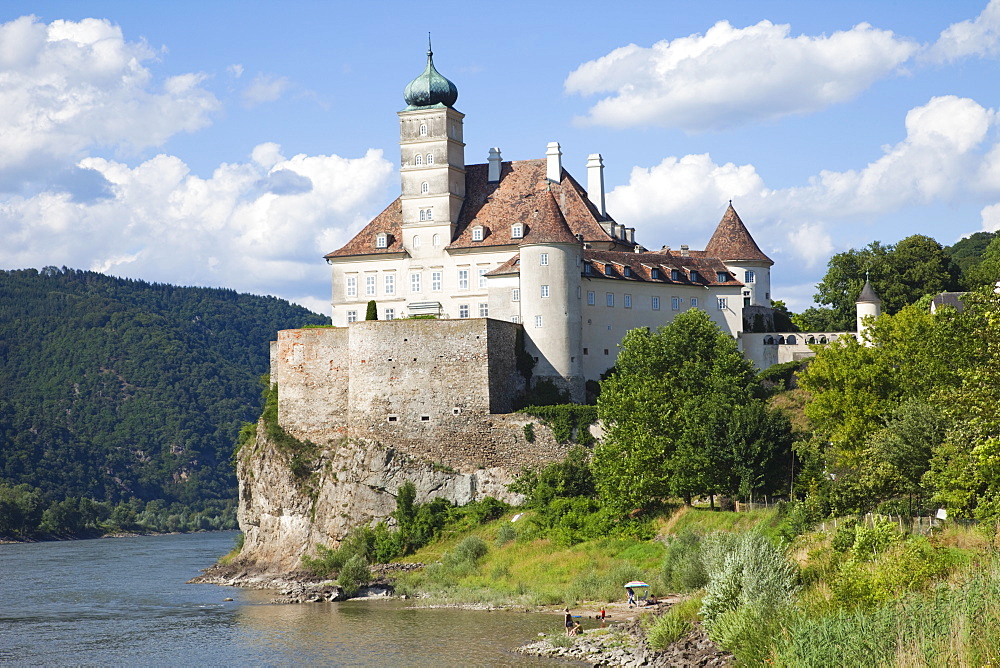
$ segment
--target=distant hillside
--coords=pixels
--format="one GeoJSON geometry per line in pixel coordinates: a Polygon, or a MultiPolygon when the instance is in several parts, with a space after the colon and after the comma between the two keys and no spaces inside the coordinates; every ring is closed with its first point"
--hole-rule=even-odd
{"type": "Polygon", "coordinates": [[[280,329],[329,323],[329,319],[277,298],[237,294],[233,290],[177,287],[109,277],[98,273],[50,267],[42,270],[0,271],[0,485],[27,484],[41,492],[47,502],[76,496],[114,503],[133,499],[132,508],[142,510],[136,499],[198,506],[208,499],[234,499],[237,483],[229,460],[237,433],[242,422],[256,420],[262,410],[258,378],[268,370],[269,343],[280,329]]]}

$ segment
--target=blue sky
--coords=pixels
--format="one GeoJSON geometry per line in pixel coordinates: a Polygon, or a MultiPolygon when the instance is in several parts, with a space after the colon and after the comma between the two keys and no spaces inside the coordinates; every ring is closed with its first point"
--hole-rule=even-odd
{"type": "Polygon", "coordinates": [[[975,231],[1000,229],[1000,146],[997,129],[1000,2],[649,2],[501,3],[179,2],[46,2],[4,3],[0,20],[0,268],[67,266],[180,285],[206,285],[276,295],[327,313],[329,277],[322,255],[341,246],[398,193],[397,117],[404,85],[424,68],[427,31],[432,31],[436,65],[459,89],[458,109],[465,113],[466,162],[485,162],[489,147],[499,146],[505,160],[542,158],[548,141],[560,141],[566,167],[583,182],[587,154],[600,151],[605,160],[609,212],[649,248],[704,245],[731,199],[761,247],[775,260],[772,293],[798,311],[808,306],[830,254],[878,240],[889,244],[919,232],[947,244],[975,231]]]}

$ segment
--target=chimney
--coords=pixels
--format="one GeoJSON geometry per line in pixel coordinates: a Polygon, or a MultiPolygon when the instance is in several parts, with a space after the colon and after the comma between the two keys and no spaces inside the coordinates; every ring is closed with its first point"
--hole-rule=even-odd
{"type": "Polygon", "coordinates": [[[626,228],[626,238],[629,243],[635,243],[634,237],[635,229],[634,227],[626,228]]]}
{"type": "Polygon", "coordinates": [[[501,166],[502,161],[499,147],[490,148],[488,160],[488,182],[500,182],[501,166]]]}
{"type": "Polygon", "coordinates": [[[595,153],[588,156],[587,166],[588,180],[588,196],[599,212],[601,219],[606,218],[605,193],[603,171],[604,168],[601,154],[595,153]]]}
{"type": "Polygon", "coordinates": [[[680,253],[682,257],[689,257],[689,245],[683,243],[680,247],[680,253]]]}
{"type": "Polygon", "coordinates": [[[546,175],[548,180],[558,183],[561,182],[561,158],[562,154],[558,142],[549,142],[547,146],[546,156],[547,160],[547,166],[546,175]]]}

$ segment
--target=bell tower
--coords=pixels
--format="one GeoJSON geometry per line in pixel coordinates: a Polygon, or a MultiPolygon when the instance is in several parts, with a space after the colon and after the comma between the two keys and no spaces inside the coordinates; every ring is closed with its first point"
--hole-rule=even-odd
{"type": "Polygon", "coordinates": [[[402,225],[405,231],[404,244],[412,254],[415,250],[420,254],[430,250],[430,238],[437,238],[442,248],[451,242],[465,196],[465,170],[463,132],[464,114],[453,108],[458,96],[457,87],[435,69],[429,38],[426,69],[405,87],[404,96],[407,107],[399,112],[400,128],[402,225]],[[426,238],[416,249],[412,248],[414,235],[426,238]]]}

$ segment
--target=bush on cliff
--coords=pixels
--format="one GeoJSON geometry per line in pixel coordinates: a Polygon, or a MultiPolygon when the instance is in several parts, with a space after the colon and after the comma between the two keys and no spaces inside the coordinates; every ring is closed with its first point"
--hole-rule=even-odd
{"type": "Polygon", "coordinates": [[[338,576],[336,581],[347,598],[356,596],[359,591],[361,586],[366,585],[371,579],[371,572],[365,559],[360,555],[354,555],[345,563],[338,576]]]}

